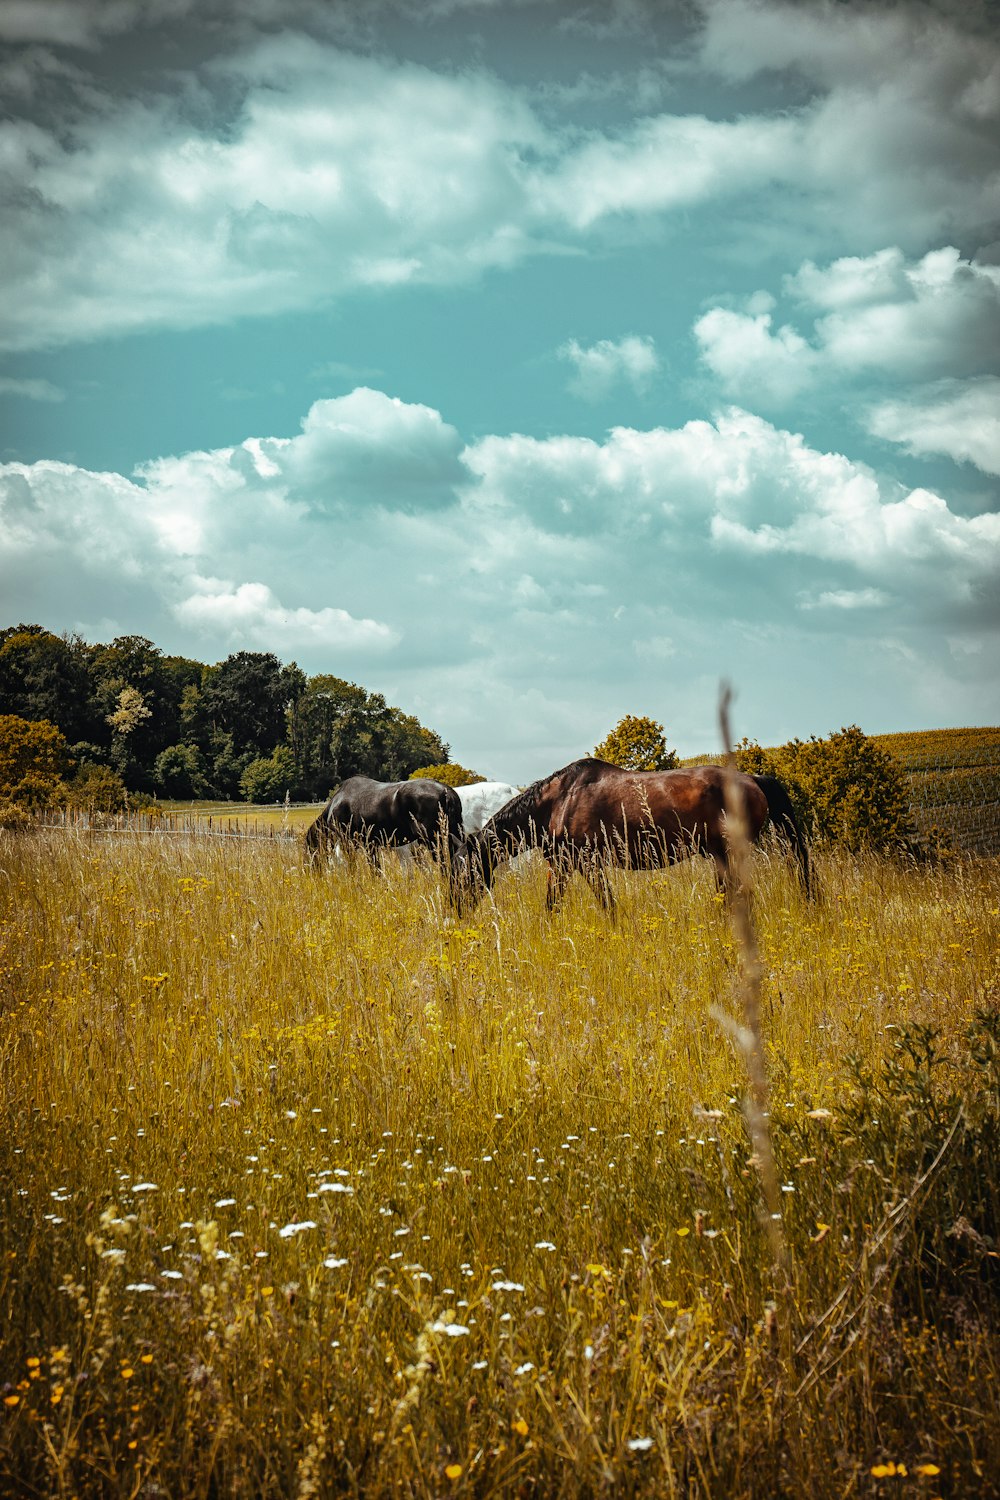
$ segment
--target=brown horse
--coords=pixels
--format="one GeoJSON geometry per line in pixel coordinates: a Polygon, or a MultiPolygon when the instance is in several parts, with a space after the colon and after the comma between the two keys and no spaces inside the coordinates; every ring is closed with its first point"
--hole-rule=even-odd
{"type": "Polygon", "coordinates": [[[613,904],[608,878],[609,866],[658,870],[698,851],[712,857],[720,884],[725,888],[729,873],[726,815],[727,779],[742,802],[748,838],[755,843],[772,814],[776,828],[792,841],[804,883],[809,888],[808,856],[786,789],[775,778],[758,778],[709,765],[662,772],[629,772],[595,758],[578,760],[535,783],[502,807],[484,827],[469,837],[455,859],[459,881],[466,888],[490,889],[498,866],[528,846],[539,847],[550,864],[547,905],[554,906],[574,869],[585,875],[605,907],[613,904]]]}

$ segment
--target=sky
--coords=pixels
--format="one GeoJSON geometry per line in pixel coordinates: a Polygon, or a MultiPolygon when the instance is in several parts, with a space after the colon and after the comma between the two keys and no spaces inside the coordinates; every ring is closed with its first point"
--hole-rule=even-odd
{"type": "Polygon", "coordinates": [[[457,760],[492,778],[525,783],[592,749],[625,712],[653,716],[683,756],[718,750],[719,682],[734,687],[733,730],[769,745],[858,723],[867,733],[996,723],[1000,717],[1000,14],[987,0],[829,0],[17,0],[0,1],[0,625],[25,621],[103,641],[128,633],[205,662],[253,649],[364,684],[441,733],[457,760]]]}

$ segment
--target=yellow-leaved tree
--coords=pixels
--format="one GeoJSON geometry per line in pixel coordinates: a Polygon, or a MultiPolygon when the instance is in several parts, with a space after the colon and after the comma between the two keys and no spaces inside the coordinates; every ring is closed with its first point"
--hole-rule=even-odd
{"type": "Polygon", "coordinates": [[[420,767],[409,774],[411,779],[430,779],[454,787],[476,784],[485,781],[484,777],[454,762],[420,767]]]}
{"type": "Polygon", "coordinates": [[[594,750],[594,756],[624,769],[641,771],[674,769],[680,763],[676,751],[668,749],[663,725],[650,717],[626,714],[594,750]]]}
{"type": "Polygon", "coordinates": [[[64,779],[72,765],[66,741],[59,729],[46,720],[30,721],[15,715],[0,715],[0,809],[5,825],[16,826],[18,819],[15,814],[18,810],[23,815],[59,800],[65,792],[64,779]]]}

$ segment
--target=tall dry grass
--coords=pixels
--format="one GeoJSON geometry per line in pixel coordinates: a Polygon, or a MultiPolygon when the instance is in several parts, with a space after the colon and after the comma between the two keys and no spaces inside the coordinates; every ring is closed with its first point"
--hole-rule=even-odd
{"type": "Polygon", "coordinates": [[[49,833],[0,845],[3,998],[0,1022],[0,1492],[67,1496],[474,1494],[738,1496],[997,1493],[1000,1047],[996,864],[929,869],[827,855],[816,860],[824,899],[809,905],[781,857],[755,853],[753,914],[762,967],[760,1001],[786,1268],[779,1277],[760,1225],[761,1191],[741,1107],[744,1059],[716,1015],[739,1009],[740,957],[707,861],[657,876],[616,876],[617,919],[609,920],[579,880],[556,915],[545,915],[542,871],[506,875],[474,916],[454,921],[435,872],[306,871],[293,847],[174,839],[112,842],[49,833]]]}

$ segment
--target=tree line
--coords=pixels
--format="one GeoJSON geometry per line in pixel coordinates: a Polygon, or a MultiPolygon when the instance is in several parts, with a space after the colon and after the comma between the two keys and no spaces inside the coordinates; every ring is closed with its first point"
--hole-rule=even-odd
{"type": "Polygon", "coordinates": [[[127,793],[176,799],[211,798],[260,802],[280,799],[319,800],[348,775],[366,774],[381,780],[404,780],[422,766],[450,764],[450,747],[438,734],[378,694],[330,673],[307,676],[295,662],[284,664],[271,652],[237,651],[214,665],[162,652],[153,642],[139,635],[117,636],[110,644],[90,643],[77,635],[57,635],[34,623],[0,629],[0,716],[50,725],[58,732],[57,758],[81,791],[89,784],[95,801],[102,782],[109,798],[117,782],[127,793]]]}

